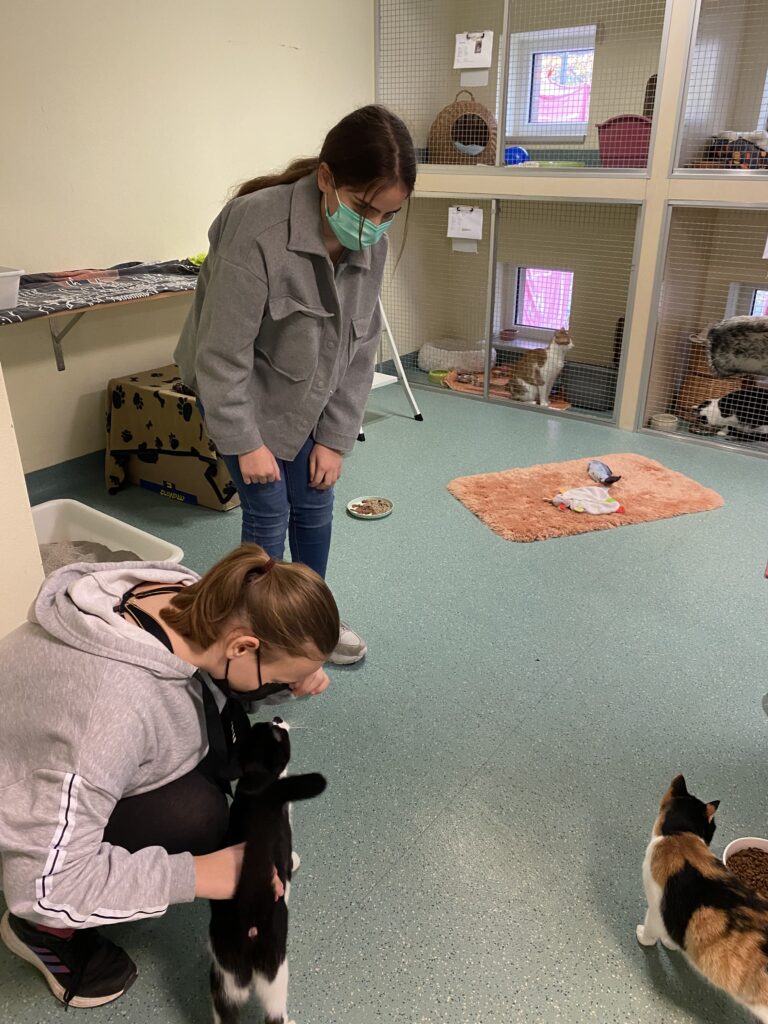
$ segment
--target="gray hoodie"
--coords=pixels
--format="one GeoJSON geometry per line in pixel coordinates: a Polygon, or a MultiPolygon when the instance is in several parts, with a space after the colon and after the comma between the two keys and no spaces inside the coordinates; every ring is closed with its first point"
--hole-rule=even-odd
{"type": "Polygon", "coordinates": [[[170,855],[158,846],[132,853],[102,841],[103,831],[117,800],[156,789],[190,772],[208,751],[200,682],[193,678],[195,667],[172,654],[156,639],[125,621],[113,608],[125,592],[137,582],[190,583],[198,578],[193,572],[171,563],[119,563],[67,566],[45,580],[27,623],[0,641],[0,847],[4,893],[11,911],[36,923],[54,927],[81,927],[158,917],[172,904],[193,901],[195,888],[193,857],[187,853],[170,855]]]}

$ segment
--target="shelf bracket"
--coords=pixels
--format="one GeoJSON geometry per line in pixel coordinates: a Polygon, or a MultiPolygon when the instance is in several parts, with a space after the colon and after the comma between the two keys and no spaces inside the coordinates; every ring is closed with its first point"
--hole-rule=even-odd
{"type": "Polygon", "coordinates": [[[48,324],[57,368],[58,372],[66,370],[63,351],[61,343],[64,338],[76,323],[80,320],[87,310],[82,310],[71,317],[61,331],[57,334],[53,326],[53,319],[49,317],[48,324]]]}

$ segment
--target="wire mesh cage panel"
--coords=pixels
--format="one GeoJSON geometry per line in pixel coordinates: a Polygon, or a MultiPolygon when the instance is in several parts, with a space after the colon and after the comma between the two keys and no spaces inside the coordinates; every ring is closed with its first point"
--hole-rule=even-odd
{"type": "Polygon", "coordinates": [[[631,278],[638,207],[622,204],[512,200],[501,202],[497,232],[493,343],[496,352],[495,385],[501,385],[503,398],[606,416],[613,413],[631,278]],[[543,378],[546,385],[535,386],[543,378]]]}
{"type": "Polygon", "coordinates": [[[729,171],[746,169],[768,172],[768,11],[764,0],[701,0],[700,13],[689,64],[685,114],[681,137],[679,166],[690,169],[729,171]]]}
{"type": "Polygon", "coordinates": [[[710,326],[733,316],[768,316],[768,282],[762,257],[768,231],[768,210],[681,207],[671,210],[670,229],[645,410],[645,424],[653,429],[709,437],[726,444],[768,453],[768,377],[746,376],[723,379],[713,376],[707,356],[706,334],[710,326]]]}
{"type": "Polygon", "coordinates": [[[523,0],[510,4],[508,94],[505,129],[508,146],[523,146],[534,160],[613,169],[647,166],[665,6],[664,0],[637,0],[630,4],[611,0],[523,0]]]}
{"type": "MultiPolygon", "coordinates": [[[[416,383],[441,387],[461,382],[447,379],[450,371],[482,376],[487,345],[487,315],[490,256],[490,229],[491,205],[489,201],[471,203],[463,199],[416,198],[411,200],[407,217],[399,217],[391,232],[390,256],[382,294],[382,300],[408,377],[416,383]],[[457,252],[447,233],[450,206],[483,211],[483,237],[476,242],[477,252],[457,252]]],[[[379,370],[392,373],[391,351],[385,339],[379,370]]],[[[482,394],[481,379],[476,387],[482,394]]]]}
{"type": "MultiPolygon", "coordinates": [[[[451,104],[463,84],[461,71],[452,69],[456,34],[484,28],[494,30],[494,51],[488,86],[471,87],[476,102],[482,103],[498,122],[497,163],[504,164],[536,163],[548,167],[637,168],[647,165],[666,0],[507,0],[508,32],[501,48],[497,42],[504,23],[505,3],[488,0],[380,0],[379,97],[407,120],[423,161],[438,163],[467,163],[466,145],[476,148],[485,138],[462,138],[460,128],[471,134],[472,123],[481,136],[485,130],[480,122],[445,113],[452,126],[436,136],[429,131],[441,111],[451,104]]],[[[491,152],[487,148],[474,162],[491,163],[491,152]]]]}
{"type": "Polygon", "coordinates": [[[412,132],[421,162],[467,164],[493,164],[497,154],[491,138],[498,120],[499,41],[503,22],[504,0],[379,0],[379,100],[403,118],[412,132]],[[493,32],[492,64],[490,68],[474,70],[487,73],[487,85],[462,83],[462,71],[453,68],[457,33],[471,33],[473,38],[485,31],[493,32]],[[472,95],[457,95],[466,87],[472,95]]]}

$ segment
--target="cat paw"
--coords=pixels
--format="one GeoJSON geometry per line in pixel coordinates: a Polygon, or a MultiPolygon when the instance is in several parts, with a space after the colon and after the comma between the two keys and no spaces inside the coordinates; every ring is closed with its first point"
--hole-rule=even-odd
{"type": "Polygon", "coordinates": [[[636,929],[636,936],[639,943],[644,946],[649,947],[656,945],[656,939],[650,936],[643,925],[638,925],[636,929]]]}
{"type": "MultiPolygon", "coordinates": [[[[301,859],[299,855],[294,851],[292,851],[292,872],[295,873],[299,868],[301,863],[301,859]]],[[[288,1022],[288,1024],[294,1024],[294,1022],[288,1022]]]]}
{"type": "Polygon", "coordinates": [[[665,948],[669,950],[678,950],[679,948],[677,944],[670,939],[663,936],[661,936],[661,941],[665,948]]]}

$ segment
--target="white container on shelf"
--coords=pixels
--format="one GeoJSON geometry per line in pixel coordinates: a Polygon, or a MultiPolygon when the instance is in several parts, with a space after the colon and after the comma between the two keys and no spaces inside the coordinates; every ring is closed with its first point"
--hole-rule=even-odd
{"type": "Polygon", "coordinates": [[[183,557],[183,551],[180,547],[72,499],[56,499],[32,507],[32,512],[38,543],[43,544],[64,541],[90,540],[103,544],[113,550],[129,550],[135,552],[142,561],[167,561],[179,563],[183,557]]]}
{"type": "Polygon", "coordinates": [[[15,307],[18,302],[19,282],[24,270],[0,266],[0,309],[7,309],[15,307]]]}

